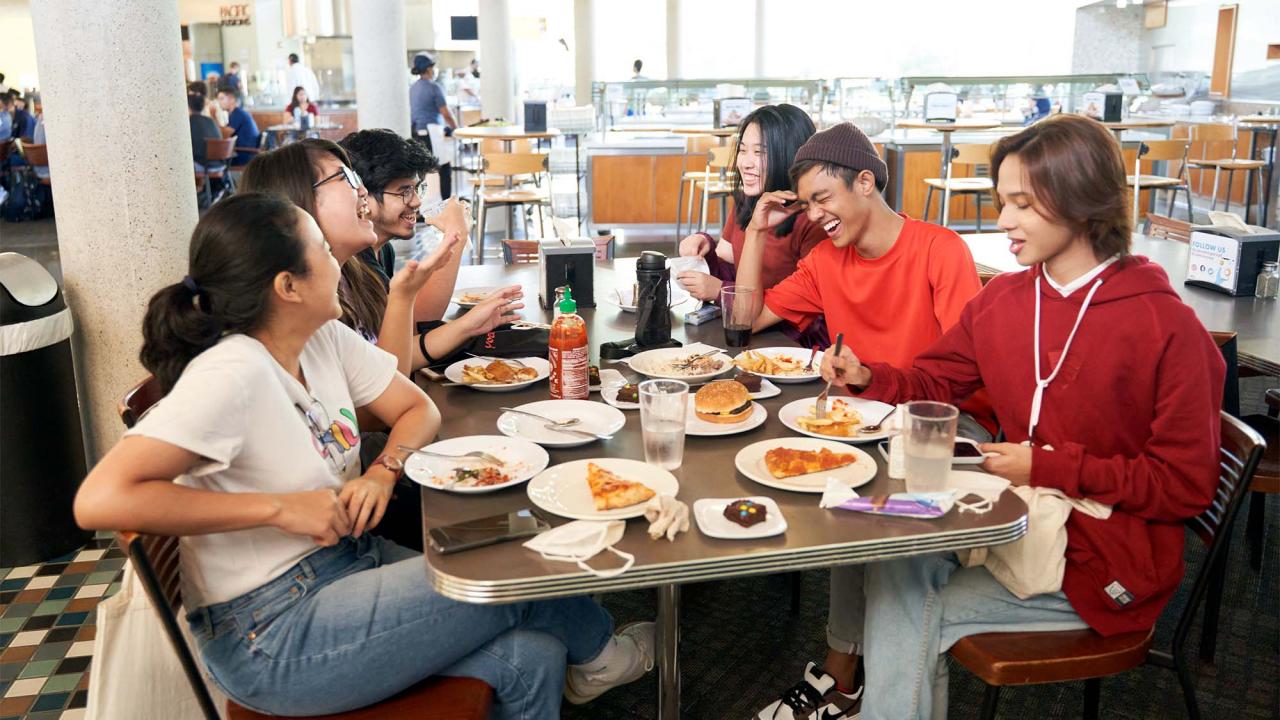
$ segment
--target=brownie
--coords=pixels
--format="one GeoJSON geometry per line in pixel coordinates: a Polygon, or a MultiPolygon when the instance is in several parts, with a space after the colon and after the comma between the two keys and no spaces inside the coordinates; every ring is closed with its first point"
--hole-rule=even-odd
{"type": "Polygon", "coordinates": [[[589,375],[589,386],[597,386],[601,384],[599,367],[594,365],[589,365],[588,371],[589,375]]]}
{"type": "Polygon", "coordinates": [[[744,371],[739,371],[733,379],[746,387],[748,391],[754,393],[760,391],[762,378],[752,373],[744,371]]]}
{"type": "Polygon", "coordinates": [[[629,383],[620,388],[616,398],[617,402],[639,403],[638,385],[629,383]]]}
{"type": "Polygon", "coordinates": [[[750,527],[765,521],[767,512],[767,507],[750,500],[743,499],[730,502],[724,510],[724,515],[727,519],[744,527],[750,527]]]}

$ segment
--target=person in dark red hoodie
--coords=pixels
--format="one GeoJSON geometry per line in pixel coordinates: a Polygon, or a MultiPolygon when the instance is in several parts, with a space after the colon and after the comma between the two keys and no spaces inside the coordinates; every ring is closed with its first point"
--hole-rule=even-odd
{"type": "Polygon", "coordinates": [[[1069,497],[1095,500],[1113,508],[1105,520],[1074,511],[1067,520],[1066,564],[1061,591],[1020,600],[998,583],[984,567],[962,568],[952,553],[868,565],[864,648],[867,674],[862,719],[944,717],[946,713],[946,663],[938,658],[963,636],[995,631],[1049,631],[1089,627],[1103,635],[1151,629],[1182,579],[1183,521],[1207,509],[1216,486],[1224,362],[1210,336],[1172,288],[1162,267],[1128,253],[1131,233],[1125,199],[1125,171],[1119,145],[1099,123],[1082,117],[1062,114],[998,141],[991,157],[1002,230],[1008,233],[1011,251],[1029,270],[997,276],[965,308],[958,323],[905,370],[876,362],[863,366],[850,351],[823,360],[823,375],[865,398],[896,402],[918,399],[955,402],[985,386],[1008,442],[983,445],[986,470],[1021,485],[1061,489],[1069,497]]]}

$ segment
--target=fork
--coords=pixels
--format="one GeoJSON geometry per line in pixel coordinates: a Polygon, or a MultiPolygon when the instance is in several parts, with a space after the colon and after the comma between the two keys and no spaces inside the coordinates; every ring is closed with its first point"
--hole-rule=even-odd
{"type": "Polygon", "coordinates": [[[694,356],[692,356],[681,362],[673,364],[673,367],[680,369],[684,369],[690,367],[698,361],[702,359],[714,356],[722,352],[723,351],[717,348],[694,356]]]}
{"type": "Polygon", "coordinates": [[[497,361],[510,362],[515,364],[522,368],[530,367],[518,359],[514,358],[501,358],[501,359],[492,357],[479,355],[469,352],[465,352],[466,355],[478,359],[493,362],[497,361]]]}
{"type": "MultiPolygon", "coordinates": [[[[815,405],[815,419],[825,419],[827,412],[827,400],[832,383],[830,380],[824,389],[817,399],[815,405]]],[[[843,340],[843,333],[839,333],[836,340],[833,357],[839,357],[842,348],[843,340]]]]}
{"type": "Polygon", "coordinates": [[[505,462],[495,456],[482,451],[472,451],[458,455],[454,455],[419,449],[404,445],[397,445],[398,449],[410,453],[433,457],[464,461],[469,460],[474,460],[501,467],[505,467],[505,462]]]}

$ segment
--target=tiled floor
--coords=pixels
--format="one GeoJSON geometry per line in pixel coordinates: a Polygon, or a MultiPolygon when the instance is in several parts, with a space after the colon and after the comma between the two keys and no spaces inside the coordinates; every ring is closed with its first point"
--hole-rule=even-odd
{"type": "Polygon", "coordinates": [[[23,718],[30,720],[74,720],[84,716],[95,627],[96,605],[117,590],[125,556],[108,534],[102,534],[80,550],[42,564],[0,569],[0,720],[23,718]]]}

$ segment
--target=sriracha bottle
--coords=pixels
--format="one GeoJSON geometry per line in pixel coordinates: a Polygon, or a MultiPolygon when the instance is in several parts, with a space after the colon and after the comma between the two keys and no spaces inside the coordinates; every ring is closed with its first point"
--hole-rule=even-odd
{"type": "Polygon", "coordinates": [[[559,305],[560,315],[554,319],[549,338],[550,394],[551,399],[587,399],[589,395],[589,351],[586,325],[583,319],[576,314],[576,303],[573,299],[571,290],[566,287],[564,300],[559,305]]]}

